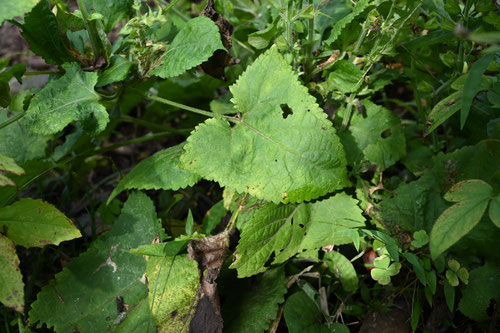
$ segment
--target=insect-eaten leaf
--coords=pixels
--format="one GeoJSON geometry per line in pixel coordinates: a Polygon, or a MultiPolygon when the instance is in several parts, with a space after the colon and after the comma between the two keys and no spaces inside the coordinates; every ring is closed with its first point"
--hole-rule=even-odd
{"type": "Polygon", "coordinates": [[[0,268],[0,279],[3,283],[0,283],[0,303],[2,303],[6,306],[12,308],[20,313],[24,313],[24,285],[19,267],[19,259],[16,252],[15,244],[3,235],[0,233],[0,268]]]}
{"type": "Polygon", "coordinates": [[[258,198],[274,202],[293,203],[311,200],[349,185],[346,172],[346,160],[342,145],[325,113],[321,110],[305,87],[300,84],[295,73],[278,52],[275,46],[273,47],[255,61],[240,77],[236,84],[230,87],[235,107],[241,114],[241,118],[234,120],[235,124],[232,128],[228,121],[217,118],[209,119],[197,127],[188,139],[180,166],[209,180],[214,180],[241,193],[249,193],[258,198]],[[292,112],[285,117],[282,107],[289,107],[292,112]]]}

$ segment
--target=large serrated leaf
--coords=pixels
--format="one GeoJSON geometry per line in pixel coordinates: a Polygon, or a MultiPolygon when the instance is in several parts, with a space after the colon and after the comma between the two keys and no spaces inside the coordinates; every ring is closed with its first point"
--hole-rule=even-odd
{"type": "Polygon", "coordinates": [[[189,138],[185,147],[186,153],[181,156],[181,167],[199,174],[206,179],[218,181],[221,185],[230,187],[241,193],[247,192],[256,197],[274,202],[300,202],[314,199],[349,185],[346,173],[346,161],[342,145],[325,113],[320,109],[315,100],[299,82],[296,75],[274,46],[260,57],[241,75],[236,84],[231,87],[235,107],[243,115],[232,128],[227,121],[220,119],[210,119],[199,125],[189,138]]]}
{"type": "Polygon", "coordinates": [[[151,74],[164,78],[167,78],[179,75],[187,70],[199,65],[210,58],[215,51],[219,49],[224,49],[218,28],[214,22],[207,17],[201,16],[189,21],[176,36],[167,50],[162,57],[160,65],[151,71],[151,74]]]}
{"type": "Polygon", "coordinates": [[[187,254],[170,257],[148,257],[146,273],[149,283],[149,303],[160,333],[180,333],[189,332],[189,325],[196,309],[197,297],[196,298],[199,282],[199,276],[198,267],[196,261],[188,259],[187,254]]]}
{"type": "Polygon", "coordinates": [[[224,325],[226,332],[243,333],[257,333],[266,331],[269,327],[270,322],[275,318],[278,311],[279,304],[284,302],[284,296],[287,291],[286,285],[287,281],[285,274],[284,265],[267,271],[263,275],[258,277],[250,289],[236,295],[230,300],[230,309],[226,306],[227,312],[224,325]]]}
{"type": "Polygon", "coordinates": [[[81,237],[80,231],[74,226],[73,222],[69,219],[61,212],[53,206],[41,200],[36,200],[27,198],[20,200],[9,206],[0,208],[0,229],[3,230],[4,234],[18,245],[26,247],[42,247],[49,244],[53,244],[58,245],[60,242],[81,237]]]}
{"type": "Polygon", "coordinates": [[[120,193],[127,189],[152,189],[175,190],[193,185],[201,178],[191,172],[177,167],[180,156],[183,150],[183,144],[181,144],[158,152],[152,156],[142,161],[128,174],[122,179],[113,191],[108,199],[108,203],[120,193]]]}
{"type": "Polygon", "coordinates": [[[25,40],[29,43],[31,51],[40,56],[48,63],[61,65],[66,62],[70,62],[72,58],[63,42],[56,17],[51,11],[47,0],[41,0],[32,10],[25,19],[24,25],[22,25],[22,34],[25,40]]]}
{"type": "Polygon", "coordinates": [[[30,11],[33,7],[37,4],[38,0],[20,0],[16,1],[6,0],[0,0],[0,8],[2,9],[0,12],[0,27],[5,20],[9,20],[15,17],[19,17],[30,11]]]}
{"type": "MultiPolygon", "coordinates": [[[[143,321],[152,322],[147,311],[134,311],[136,306],[147,300],[147,289],[143,276],[146,270],[146,261],[142,256],[130,253],[130,249],[146,244],[150,244],[161,231],[153,203],[145,194],[138,192],[132,194],[125,204],[121,214],[113,226],[113,229],[96,240],[86,252],[73,260],[40,292],[30,311],[30,322],[33,324],[39,321],[55,328],[56,332],[102,332],[119,327],[121,322],[136,327],[143,321]],[[132,316],[145,316],[132,320],[128,320],[132,316]]],[[[140,332],[156,332],[155,326],[140,332]]]]}
{"type": "Polygon", "coordinates": [[[487,207],[493,191],[492,187],[488,184],[481,180],[467,180],[456,184],[445,194],[445,199],[457,203],[446,210],[439,216],[433,227],[430,237],[430,249],[432,257],[435,258],[463,237],[477,225],[481,219],[487,207]]]}
{"type": "Polygon", "coordinates": [[[17,255],[15,245],[11,240],[0,234],[0,282],[0,303],[3,303],[5,306],[10,307],[19,312],[24,312],[24,285],[19,267],[19,259],[17,255]]]}
{"type": "Polygon", "coordinates": [[[231,267],[237,269],[239,277],[251,276],[266,270],[265,264],[274,252],[275,257],[272,263],[277,264],[283,262],[304,249],[316,249],[326,245],[345,243],[346,236],[351,242],[351,232],[358,233],[354,228],[365,226],[361,210],[357,205],[357,201],[342,193],[328,199],[314,203],[294,205],[280,205],[268,204],[256,211],[248,221],[242,226],[241,237],[237,249],[236,260],[231,267]]]}
{"type": "Polygon", "coordinates": [[[80,121],[84,129],[91,134],[95,135],[103,130],[109,121],[109,117],[105,107],[98,103],[99,95],[94,91],[94,87],[97,81],[97,73],[83,72],[77,63],[63,64],[66,74],[59,79],[51,81],[39,92],[34,96],[26,113],[26,116],[29,120],[29,129],[38,134],[47,135],[56,133],[62,130],[72,121],[80,121]]]}
{"type": "Polygon", "coordinates": [[[406,152],[406,143],[403,130],[400,119],[389,110],[381,106],[375,104],[366,98],[362,103],[366,110],[366,117],[358,113],[353,114],[349,128],[349,131],[345,131],[339,134],[347,151],[352,152],[347,155],[349,163],[359,163],[363,160],[367,160],[383,169],[385,169],[398,161],[406,152]]]}

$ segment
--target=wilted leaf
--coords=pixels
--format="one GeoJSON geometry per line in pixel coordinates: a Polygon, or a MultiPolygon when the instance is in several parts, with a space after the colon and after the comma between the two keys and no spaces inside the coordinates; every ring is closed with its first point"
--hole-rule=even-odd
{"type": "Polygon", "coordinates": [[[19,259],[17,255],[15,245],[11,240],[0,234],[0,268],[0,281],[3,281],[0,284],[0,303],[3,303],[5,306],[10,307],[19,312],[24,313],[24,285],[19,267],[19,259]]]}
{"type": "Polygon", "coordinates": [[[300,202],[313,199],[348,185],[349,181],[346,176],[346,165],[344,152],[332,126],[305,87],[300,84],[291,68],[274,46],[254,62],[231,88],[234,105],[242,115],[233,127],[225,120],[216,118],[207,120],[196,128],[189,138],[185,148],[186,152],[181,157],[181,167],[196,173],[209,180],[218,181],[221,185],[230,187],[241,193],[249,193],[254,196],[274,202],[300,202]]]}
{"type": "Polygon", "coordinates": [[[108,203],[112,201],[118,194],[127,189],[136,189],[147,190],[152,189],[175,190],[193,185],[199,180],[199,176],[189,171],[184,170],[177,167],[181,155],[183,150],[183,144],[165,149],[158,152],[152,156],[142,161],[135,166],[130,173],[123,178],[115,188],[108,199],[108,203]]]}
{"type": "MultiPolygon", "coordinates": [[[[129,249],[151,243],[156,235],[160,234],[162,229],[158,221],[153,203],[145,194],[138,192],[131,195],[123,208],[120,216],[113,225],[113,229],[94,241],[88,250],[77,258],[73,259],[60,273],[56,274],[55,279],[42,289],[29,314],[31,324],[40,321],[39,327],[44,322],[49,328],[54,326],[56,331],[72,333],[76,330],[82,333],[104,332],[110,329],[114,329],[131,316],[145,315],[143,318],[136,318],[127,324],[135,326],[140,322],[152,322],[147,311],[135,312],[134,308],[147,300],[147,290],[143,276],[146,270],[146,261],[142,256],[130,253],[129,249]]],[[[155,326],[141,332],[156,332],[155,326]]]]}
{"type": "Polygon", "coordinates": [[[61,212],[53,206],[41,200],[27,199],[21,199],[13,204],[0,209],[0,230],[3,230],[5,235],[17,244],[26,247],[42,247],[49,244],[53,244],[58,245],[60,242],[81,237],[80,231],[74,226],[73,222],[69,219],[61,212]]]}
{"type": "Polygon", "coordinates": [[[98,78],[96,73],[83,72],[76,62],[70,64],[64,64],[63,67],[66,71],[65,75],[58,79],[50,81],[42,90],[35,95],[31,101],[25,117],[29,119],[29,129],[35,133],[44,135],[54,134],[60,131],[73,121],[80,121],[84,129],[88,132],[93,135],[97,134],[103,130],[109,121],[109,117],[105,107],[98,103],[100,96],[93,90],[98,78]]]}

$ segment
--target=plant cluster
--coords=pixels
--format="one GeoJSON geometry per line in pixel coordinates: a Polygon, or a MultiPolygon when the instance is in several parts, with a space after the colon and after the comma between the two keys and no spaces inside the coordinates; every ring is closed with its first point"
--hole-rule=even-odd
{"type": "Polygon", "coordinates": [[[500,2],[489,0],[246,0],[168,1],[112,0],[108,1],[20,0],[0,3],[0,22],[17,28],[33,54],[46,61],[47,71],[34,71],[17,58],[0,58],[0,297],[3,326],[7,332],[223,332],[383,332],[390,328],[402,331],[493,331],[499,327],[500,269],[500,2]],[[34,75],[48,75],[48,81],[39,88],[25,86],[34,75]]]}

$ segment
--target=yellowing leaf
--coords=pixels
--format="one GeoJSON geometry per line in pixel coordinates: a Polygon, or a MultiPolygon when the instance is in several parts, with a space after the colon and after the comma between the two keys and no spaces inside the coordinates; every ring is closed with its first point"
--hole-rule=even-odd
{"type": "Polygon", "coordinates": [[[15,245],[11,240],[0,234],[0,282],[0,302],[4,304],[5,306],[10,307],[19,312],[24,312],[24,285],[19,267],[19,259],[17,255],[15,245]]]}

